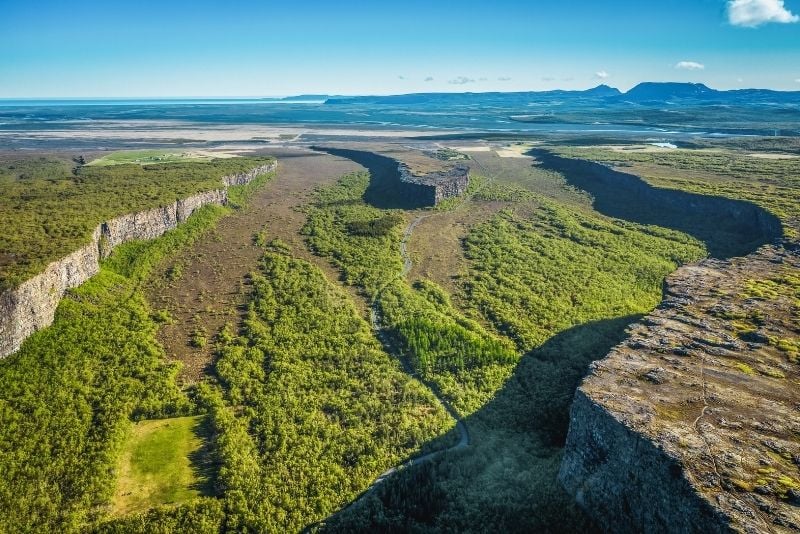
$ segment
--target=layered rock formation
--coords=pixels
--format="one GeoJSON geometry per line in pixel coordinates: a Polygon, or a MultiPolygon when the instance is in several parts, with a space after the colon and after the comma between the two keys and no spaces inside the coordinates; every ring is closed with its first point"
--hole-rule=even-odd
{"type": "Polygon", "coordinates": [[[34,332],[52,324],[57,306],[68,289],[79,286],[100,270],[100,259],[106,258],[117,245],[133,240],[155,238],[176,227],[187,219],[194,211],[208,204],[226,205],[227,201],[227,186],[247,184],[259,175],[274,171],[277,164],[272,163],[255,168],[249,172],[223,177],[225,188],[199,193],[169,205],[121,216],[102,223],[95,229],[88,244],[65,257],[48,265],[42,273],[21,284],[17,288],[0,293],[0,357],[4,357],[18,350],[24,340],[34,332]]]}
{"type": "Polygon", "coordinates": [[[604,529],[615,532],[787,532],[800,530],[800,367],[800,251],[795,243],[764,246],[749,256],[726,261],[709,259],[679,268],[665,283],[665,300],[652,314],[630,329],[630,337],[592,367],[589,375],[576,393],[560,479],[564,486],[604,529]]]}
{"type": "Polygon", "coordinates": [[[436,205],[445,199],[460,196],[466,192],[469,182],[469,170],[467,166],[459,165],[446,170],[416,175],[406,163],[399,163],[398,170],[402,181],[419,189],[419,193],[428,205],[436,205]]]}

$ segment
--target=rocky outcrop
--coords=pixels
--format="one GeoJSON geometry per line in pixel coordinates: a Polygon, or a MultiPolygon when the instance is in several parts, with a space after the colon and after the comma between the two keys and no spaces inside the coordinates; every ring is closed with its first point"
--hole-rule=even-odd
{"type": "Polygon", "coordinates": [[[48,265],[43,272],[12,289],[0,294],[0,357],[4,357],[18,350],[24,340],[34,332],[52,324],[57,306],[67,290],[79,286],[100,270],[100,260],[108,256],[118,245],[133,240],[155,238],[176,227],[187,219],[198,209],[208,204],[227,205],[227,187],[233,185],[243,185],[253,180],[256,176],[274,171],[277,164],[271,163],[256,168],[248,172],[224,177],[222,180],[226,188],[199,193],[165,206],[121,216],[102,223],[95,229],[88,244],[65,257],[48,265]]]}
{"type": "Polygon", "coordinates": [[[408,165],[401,162],[398,166],[401,181],[416,187],[420,190],[419,194],[424,197],[427,205],[436,205],[446,199],[460,196],[466,192],[469,182],[469,170],[467,166],[459,165],[440,172],[432,172],[421,175],[414,174],[408,165]]]}
{"type": "Polygon", "coordinates": [[[749,256],[726,261],[709,259],[679,268],[665,283],[665,300],[655,311],[629,330],[630,337],[593,366],[574,398],[565,453],[559,476],[561,483],[604,529],[615,532],[791,532],[800,530],[800,392],[797,388],[800,378],[800,253],[793,242],[765,246],[749,256]]]}
{"type": "Polygon", "coordinates": [[[183,222],[195,211],[206,204],[214,204],[223,205],[227,204],[227,189],[220,189],[200,193],[176,202],[172,205],[125,215],[112,219],[100,225],[101,235],[105,241],[104,246],[109,249],[104,251],[104,255],[118,245],[128,241],[140,239],[151,239],[159,236],[183,222]]]}

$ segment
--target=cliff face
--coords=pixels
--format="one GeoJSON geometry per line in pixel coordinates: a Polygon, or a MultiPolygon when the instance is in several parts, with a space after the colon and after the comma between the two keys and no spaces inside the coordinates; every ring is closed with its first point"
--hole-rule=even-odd
{"type": "Polygon", "coordinates": [[[398,167],[401,181],[415,188],[416,194],[423,198],[426,205],[436,205],[446,199],[456,197],[466,193],[469,181],[469,169],[465,166],[457,166],[442,172],[433,172],[419,176],[414,174],[406,164],[400,163],[398,167]]]}
{"type": "Polygon", "coordinates": [[[630,329],[630,337],[597,362],[575,395],[565,453],[559,477],[566,490],[607,530],[617,532],[788,532],[800,530],[800,390],[800,252],[794,243],[765,246],[749,256],[728,261],[706,260],[679,268],[665,283],[665,300],[652,314],[630,329]]]}
{"type": "Polygon", "coordinates": [[[34,332],[52,324],[57,306],[68,289],[79,286],[100,270],[100,260],[108,256],[116,246],[131,240],[155,238],[176,227],[202,206],[209,204],[225,205],[227,201],[227,187],[233,185],[242,185],[248,183],[258,175],[274,171],[277,164],[271,163],[254,169],[249,172],[223,177],[226,188],[199,193],[166,206],[121,216],[102,223],[94,231],[88,244],[65,257],[48,265],[42,273],[26,281],[16,288],[0,293],[0,357],[4,357],[18,350],[24,340],[34,332]]]}

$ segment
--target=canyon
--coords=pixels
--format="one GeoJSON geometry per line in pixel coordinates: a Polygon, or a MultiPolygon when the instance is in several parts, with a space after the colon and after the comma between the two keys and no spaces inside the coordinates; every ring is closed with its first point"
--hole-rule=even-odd
{"type": "Polygon", "coordinates": [[[17,351],[27,337],[35,332],[52,324],[58,304],[69,289],[79,286],[100,270],[100,261],[111,254],[114,248],[128,241],[155,238],[176,227],[187,219],[198,209],[209,204],[224,205],[228,204],[228,187],[247,184],[259,175],[273,172],[278,165],[274,162],[250,170],[221,178],[221,188],[196,194],[167,205],[120,216],[101,223],[92,232],[89,243],[63,258],[49,264],[43,272],[14,288],[0,294],[0,357],[5,357],[17,351]]]}

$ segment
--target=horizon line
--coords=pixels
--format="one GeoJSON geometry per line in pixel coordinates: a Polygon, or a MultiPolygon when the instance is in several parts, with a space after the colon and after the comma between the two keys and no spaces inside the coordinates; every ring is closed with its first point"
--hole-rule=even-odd
{"type": "MultiPolygon", "coordinates": [[[[680,82],[662,81],[658,82],[644,81],[634,85],[629,89],[624,91],[605,82],[582,89],[565,89],[561,88],[547,89],[535,89],[508,91],[497,90],[483,91],[448,91],[444,90],[432,91],[395,92],[379,93],[342,93],[332,94],[309,91],[280,95],[166,95],[144,96],[133,95],[103,96],[6,96],[0,96],[0,101],[36,101],[49,100],[70,101],[93,100],[183,100],[262,100],[295,98],[305,96],[343,97],[373,97],[400,96],[420,94],[509,94],[532,93],[571,92],[583,92],[602,87],[619,90],[623,95],[642,84],[663,84],[702,85],[712,90],[724,92],[755,90],[785,93],[798,93],[800,89],[795,90],[787,89],[776,89],[764,87],[744,87],[732,89],[715,89],[704,82],[680,82]]],[[[306,102],[317,102],[322,100],[310,99],[306,102]]]]}

